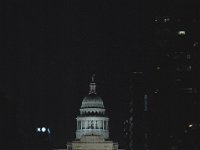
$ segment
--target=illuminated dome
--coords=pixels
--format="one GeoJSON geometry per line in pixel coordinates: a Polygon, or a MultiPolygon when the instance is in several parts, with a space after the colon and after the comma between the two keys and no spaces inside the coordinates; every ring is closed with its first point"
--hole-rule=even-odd
{"type": "Polygon", "coordinates": [[[87,135],[100,135],[107,139],[109,138],[109,129],[108,124],[109,118],[105,116],[105,110],[102,98],[96,94],[96,85],[94,81],[94,76],[93,74],[92,81],[89,86],[90,87],[88,95],[83,99],[80,110],[80,116],[77,117],[77,124],[76,139],[80,139],[82,136],[87,135]]]}
{"type": "Polygon", "coordinates": [[[90,83],[90,87],[89,94],[83,99],[81,107],[80,112],[81,115],[88,114],[88,115],[90,114],[91,115],[92,113],[96,115],[99,114],[104,114],[105,112],[103,101],[101,97],[97,95],[96,90],[96,83],[95,85],[94,80],[93,78],[92,83],[90,83]]]}
{"type": "Polygon", "coordinates": [[[83,99],[82,103],[81,108],[104,108],[103,101],[101,97],[96,94],[91,94],[87,96],[83,99]]]}

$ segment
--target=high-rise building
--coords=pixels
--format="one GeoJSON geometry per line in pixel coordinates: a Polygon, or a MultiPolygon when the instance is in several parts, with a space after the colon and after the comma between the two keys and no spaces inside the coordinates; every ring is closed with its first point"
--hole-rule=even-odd
{"type": "Polygon", "coordinates": [[[198,27],[199,24],[198,11],[195,7],[189,8],[185,6],[183,9],[169,8],[161,13],[161,11],[149,13],[144,20],[145,24],[145,33],[144,43],[146,44],[145,51],[148,59],[146,59],[146,65],[143,70],[143,74],[140,75],[141,80],[137,79],[135,74],[132,78],[131,89],[132,95],[130,113],[133,124],[129,123],[134,127],[130,127],[130,133],[133,137],[130,141],[131,147],[137,149],[137,145],[131,144],[135,142],[147,132],[147,136],[150,141],[148,146],[148,142],[140,140],[138,143],[142,149],[150,150],[165,149],[177,150],[181,149],[188,150],[194,150],[199,149],[200,138],[199,134],[200,126],[200,112],[198,108],[200,107],[199,98],[200,81],[199,78],[199,69],[200,62],[198,57],[200,56],[199,47],[199,37],[200,31],[198,27]],[[139,104],[145,108],[145,104],[147,104],[147,117],[144,117],[144,112],[140,113],[142,109],[139,104]],[[142,125],[143,129],[136,124],[140,124],[141,119],[143,124],[145,121],[148,125],[142,125]],[[147,143],[147,148],[142,147],[147,143]],[[145,102],[145,93],[147,97],[145,102]],[[140,88],[142,92],[138,92],[140,88]]]}
{"type": "Polygon", "coordinates": [[[199,62],[198,56],[200,56],[198,43],[199,35],[197,34],[199,30],[197,26],[198,24],[197,16],[192,13],[197,13],[193,10],[189,9],[190,10],[184,9],[178,11],[182,12],[176,15],[162,16],[158,16],[154,18],[153,28],[152,36],[154,37],[152,41],[155,55],[154,60],[155,64],[153,73],[154,79],[152,80],[156,85],[159,92],[157,93],[159,100],[154,102],[158,104],[158,108],[160,113],[159,118],[158,126],[160,134],[162,134],[163,141],[168,141],[167,146],[171,149],[175,148],[188,149],[193,149],[197,148],[197,144],[191,144],[196,141],[198,137],[194,136],[187,140],[184,138],[189,124],[193,124],[198,127],[200,122],[199,109],[199,88],[200,86],[198,77],[199,75],[198,67],[200,60],[199,62]],[[187,15],[188,12],[191,15],[187,15]]]}
{"type": "Polygon", "coordinates": [[[149,94],[147,81],[145,81],[145,73],[142,71],[133,71],[131,77],[131,84],[130,89],[131,99],[129,105],[129,115],[130,113],[129,120],[129,136],[128,134],[129,141],[129,145],[128,149],[133,150],[144,150],[149,148],[150,132],[150,107],[148,94],[149,94]]]}

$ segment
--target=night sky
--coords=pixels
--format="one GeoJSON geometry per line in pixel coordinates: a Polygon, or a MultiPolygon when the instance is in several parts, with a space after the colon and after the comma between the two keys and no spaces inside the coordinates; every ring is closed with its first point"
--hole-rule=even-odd
{"type": "Polygon", "coordinates": [[[93,1],[75,0],[68,1],[62,0],[56,0],[56,2],[46,1],[42,0],[38,1],[18,1],[9,0],[1,2],[0,8],[2,20],[1,27],[1,37],[0,68],[0,91],[5,93],[11,99],[16,100],[19,111],[23,113],[22,118],[27,118],[32,126],[38,126],[43,125],[51,127],[55,145],[63,145],[68,141],[75,139],[76,122],[75,118],[79,113],[79,109],[83,99],[88,93],[90,80],[93,73],[96,74],[97,91],[104,101],[105,106],[107,110],[107,115],[111,118],[110,123],[111,137],[114,141],[118,141],[122,140],[123,122],[128,114],[129,90],[130,75],[134,68],[143,68],[146,61],[144,56],[143,45],[141,41],[143,33],[141,17],[144,17],[142,3],[138,1],[133,2],[118,2],[111,0],[101,1],[91,0],[93,1]]]}
{"type": "MultiPolygon", "coordinates": [[[[49,126],[52,130],[53,139],[56,145],[64,145],[68,141],[74,140],[75,136],[76,124],[75,116],[79,115],[79,110],[82,100],[88,93],[90,80],[93,73],[96,73],[97,92],[103,98],[105,106],[107,110],[107,115],[111,118],[110,122],[111,138],[115,141],[122,140],[123,122],[128,114],[129,90],[129,78],[133,66],[139,63],[141,53],[138,48],[139,29],[138,31],[139,22],[135,13],[134,6],[129,6],[131,3],[120,3],[109,1],[64,1],[58,0],[54,2],[40,0],[30,2],[24,1],[20,2],[8,1],[2,4],[1,10],[3,14],[2,19],[2,49],[0,57],[1,70],[0,77],[0,89],[11,99],[16,100],[18,110],[21,114],[20,118],[27,121],[29,126],[49,126]]],[[[23,123],[19,123],[16,128],[21,128],[23,123]]]]}

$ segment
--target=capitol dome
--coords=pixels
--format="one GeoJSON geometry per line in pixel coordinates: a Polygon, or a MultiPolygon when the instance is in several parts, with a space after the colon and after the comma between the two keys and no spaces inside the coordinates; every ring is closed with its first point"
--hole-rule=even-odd
{"type": "Polygon", "coordinates": [[[93,80],[89,85],[90,87],[89,94],[83,99],[82,104],[80,110],[80,114],[83,115],[89,115],[91,116],[92,114],[97,115],[101,114],[102,116],[105,112],[103,101],[101,97],[97,95],[96,90],[96,85],[93,80]]]}
{"type": "Polygon", "coordinates": [[[104,106],[102,98],[96,94],[90,94],[84,98],[82,102],[81,108],[104,108],[104,106]]]}
{"type": "Polygon", "coordinates": [[[83,99],[80,110],[80,116],[77,117],[77,124],[76,139],[80,139],[82,136],[87,135],[101,135],[106,139],[110,138],[109,137],[109,129],[108,124],[109,118],[105,116],[105,110],[102,98],[96,94],[96,84],[94,81],[94,75],[92,78],[92,81],[89,86],[89,92],[87,96],[83,99]]]}

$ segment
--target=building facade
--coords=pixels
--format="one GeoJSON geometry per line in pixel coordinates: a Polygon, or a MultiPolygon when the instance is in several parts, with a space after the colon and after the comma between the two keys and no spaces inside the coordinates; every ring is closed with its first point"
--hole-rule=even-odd
{"type": "Polygon", "coordinates": [[[88,96],[87,96],[83,99],[82,104],[80,110],[80,115],[76,118],[77,120],[77,126],[76,135],[76,139],[82,139],[80,138],[84,135],[101,135],[106,139],[110,138],[109,137],[109,130],[108,126],[109,118],[105,116],[105,110],[104,106],[103,101],[100,96],[97,95],[96,90],[96,85],[93,80],[91,84],[90,82],[90,88],[88,96]]]}
{"type": "Polygon", "coordinates": [[[166,11],[155,12],[151,11],[153,13],[145,14],[146,18],[144,19],[145,29],[144,42],[146,46],[145,51],[146,56],[145,60],[146,65],[144,68],[140,69],[142,73],[135,72],[131,78],[132,81],[130,85],[131,87],[130,114],[130,149],[158,150],[156,149],[171,150],[194,150],[199,149],[200,136],[199,135],[200,127],[199,96],[200,83],[199,76],[199,69],[198,69],[200,62],[198,57],[200,56],[199,49],[199,27],[198,10],[193,7],[194,9],[185,6],[181,8],[173,9],[168,8],[166,11]],[[140,124],[146,124],[141,127],[140,124]],[[145,101],[145,95],[147,96],[145,101]],[[143,140],[137,140],[141,138],[143,140]]]}
{"type": "Polygon", "coordinates": [[[77,122],[76,138],[74,141],[67,143],[67,150],[118,150],[118,143],[115,143],[109,139],[109,119],[105,114],[105,109],[102,98],[101,97],[97,95],[96,88],[96,84],[94,81],[94,77],[92,77],[92,81],[89,86],[90,87],[88,95],[83,99],[82,104],[80,110],[80,115],[76,118],[77,122]]]}

